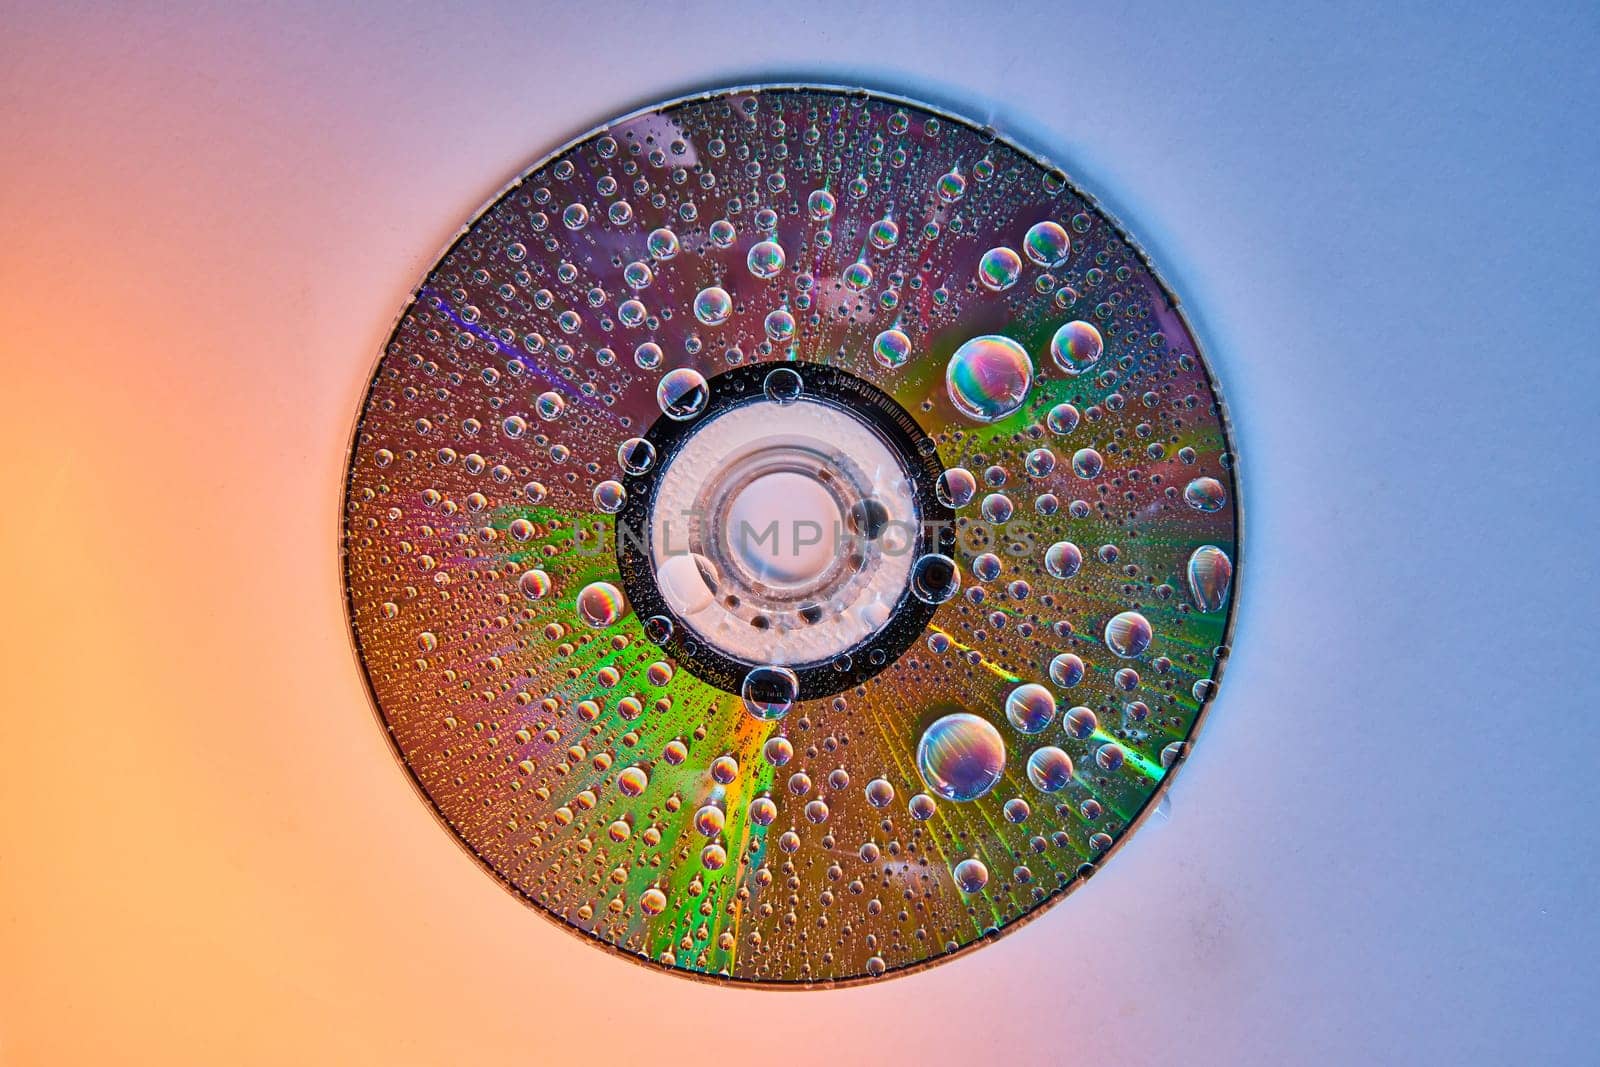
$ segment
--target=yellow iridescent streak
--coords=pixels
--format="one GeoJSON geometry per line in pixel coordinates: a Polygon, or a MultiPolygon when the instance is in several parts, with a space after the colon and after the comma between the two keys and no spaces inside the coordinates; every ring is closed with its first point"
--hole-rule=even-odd
{"type": "MultiPolygon", "coordinates": [[[[730,857],[730,862],[736,864],[736,856],[748,851],[754,831],[749,815],[749,807],[757,792],[763,788],[770,791],[774,776],[773,768],[756,755],[774,731],[776,723],[764,722],[743,713],[742,704],[732,697],[721,700],[726,713],[735,716],[738,724],[734,731],[735,747],[757,772],[748,774],[741,773],[730,786],[730,807],[737,802],[740,817],[738,850],[730,857]],[[732,793],[733,785],[747,784],[747,789],[732,793]]],[[[713,943],[713,947],[719,955],[725,955],[725,967],[731,971],[737,961],[740,925],[744,909],[734,892],[735,902],[730,924],[734,947],[723,951],[713,943]]],[[[762,843],[764,853],[766,840],[763,832],[762,843]]]]}
{"type": "Polygon", "coordinates": [[[1166,772],[1159,764],[1146,758],[1124,741],[1097,729],[1092,735],[1094,740],[1104,743],[1115,743],[1121,748],[1127,761],[1148,779],[1158,780],[1164,777],[1166,772]]]}
{"type": "MultiPolygon", "coordinates": [[[[1122,748],[1128,761],[1145,777],[1154,780],[1160,780],[1166,773],[1159,763],[1150,760],[1122,741],[1097,729],[1092,737],[1099,742],[1115,742],[1122,748]]],[[[1022,678],[1007,671],[983,657],[980,651],[980,664],[1001,679],[1012,684],[1019,684],[1022,678]]],[[[929,630],[943,635],[949,640],[952,646],[966,652],[974,651],[971,647],[958,641],[945,630],[939,627],[930,625],[929,630]]]]}
{"type": "MultiPolygon", "coordinates": [[[[991,662],[978,651],[980,665],[1003,680],[1011,684],[1017,684],[1021,682],[1020,677],[991,662]]],[[[940,634],[950,641],[951,646],[966,652],[974,652],[979,650],[958,641],[946,630],[940,627],[930,624],[929,628],[932,632],[940,634]]]]}
{"type": "MultiPolygon", "coordinates": [[[[1017,684],[1021,681],[1020,677],[991,662],[979,652],[979,662],[986,669],[1009,684],[1017,684]]],[[[958,641],[946,629],[930,624],[930,631],[941,634],[949,640],[952,646],[965,652],[977,651],[970,646],[958,641]]],[[[989,900],[991,918],[998,920],[1003,912],[999,900],[989,900]]],[[[998,834],[1001,828],[991,817],[984,813],[983,818],[990,830],[998,834]]],[[[951,869],[950,858],[942,846],[936,846],[947,870],[951,869]]],[[[979,813],[984,809],[978,808],[979,813]]]]}

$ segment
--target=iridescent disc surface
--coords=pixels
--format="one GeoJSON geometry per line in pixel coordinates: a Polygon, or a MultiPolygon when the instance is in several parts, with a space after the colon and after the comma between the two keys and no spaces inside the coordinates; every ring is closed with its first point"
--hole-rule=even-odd
{"type": "Polygon", "coordinates": [[[378,711],[404,764],[445,823],[498,880],[563,924],[623,953],[694,976],[768,984],[829,984],[893,975],[949,956],[1016,926],[1091,875],[1150,807],[1186,752],[1226,657],[1237,567],[1238,495],[1224,410],[1187,323],[1140,251],[1065,175],[986,131],[907,101],[824,88],[732,89],[668,104],[594,131],[526,173],[468,226],[415,293],[380,358],[354,434],[344,518],[345,584],[354,640],[378,711]],[[787,506],[842,520],[856,549],[715,561],[661,550],[666,500],[720,500],[737,514],[787,506]],[[738,442],[782,430],[771,450],[740,454],[738,442]],[[907,516],[903,562],[885,532],[907,516]],[[759,603],[727,593],[737,580],[760,592],[759,603]],[[703,455],[728,457],[730,488],[703,455]]]}

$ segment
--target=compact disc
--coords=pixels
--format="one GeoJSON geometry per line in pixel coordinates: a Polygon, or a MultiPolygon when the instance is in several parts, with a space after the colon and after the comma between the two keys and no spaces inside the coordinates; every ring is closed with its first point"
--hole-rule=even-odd
{"type": "Polygon", "coordinates": [[[526,172],[467,225],[412,296],[379,359],[353,436],[344,513],[344,580],[354,642],[377,712],[422,795],[485,869],[529,903],[598,944],[683,974],[764,985],[827,985],[892,975],[947,958],[1019,925],[1093,874],[1159,799],[1214,695],[1227,650],[1238,562],[1238,490],[1225,410],[1179,303],[1128,235],[1060,170],[984,128],[908,100],[821,87],[758,87],[708,93],[641,111],[580,137],[526,172]]]}

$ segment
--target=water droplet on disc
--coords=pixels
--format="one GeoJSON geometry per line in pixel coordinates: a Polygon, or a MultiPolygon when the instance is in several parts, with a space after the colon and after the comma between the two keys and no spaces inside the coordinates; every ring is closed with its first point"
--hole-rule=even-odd
{"type": "Polygon", "coordinates": [[[1104,634],[1105,645],[1113,652],[1122,658],[1138,658],[1148,647],[1153,637],[1152,626],[1143,615],[1137,612],[1129,611],[1118,614],[1107,623],[1104,634]]]}
{"type": "Polygon", "coordinates": [[[623,616],[625,603],[623,596],[616,586],[601,580],[587,585],[579,592],[576,606],[580,615],[588,625],[598,628],[612,625],[623,616]]]}
{"type": "Polygon", "coordinates": [[[943,798],[956,801],[972,801],[988,793],[999,780],[1006,762],[1005,746],[999,732],[985,720],[971,713],[961,712],[942,717],[924,731],[917,748],[917,765],[922,778],[932,792],[943,798]]]}
{"type": "Polygon", "coordinates": [[[1013,413],[1024,404],[1032,384],[1033,368],[1031,360],[1024,349],[1010,338],[997,335],[985,335],[966,341],[952,356],[946,368],[946,388],[951,401],[964,416],[979,422],[993,422],[1013,413]]]}
{"type": "Polygon", "coordinates": [[[1214,546],[1206,545],[1195,550],[1187,564],[1187,580],[1195,605],[1203,612],[1215,612],[1220,610],[1226,601],[1233,573],[1231,560],[1223,550],[1214,546]]]}
{"type": "Polygon", "coordinates": [[[741,696],[745,709],[755,718],[767,721],[779,719],[786,715],[794,703],[799,687],[798,678],[792,670],[779,666],[758,666],[747,674],[741,687],[741,696]]]}
{"type": "Polygon", "coordinates": [[[691,368],[677,368],[663,376],[657,388],[658,405],[663,413],[675,421],[685,421],[693,418],[706,408],[709,397],[709,389],[705,378],[697,371],[691,368]]]}

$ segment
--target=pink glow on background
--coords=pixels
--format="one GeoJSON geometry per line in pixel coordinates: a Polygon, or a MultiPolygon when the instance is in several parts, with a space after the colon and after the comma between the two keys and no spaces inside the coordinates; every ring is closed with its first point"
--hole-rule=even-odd
{"type": "Polygon", "coordinates": [[[1592,727],[1590,679],[1555,680],[1583,663],[1575,589],[1593,590],[1593,543],[1552,520],[1585,477],[1561,466],[1591,451],[1592,389],[1527,367],[1494,396],[1448,366],[1501,370],[1503,322],[1518,317],[1525,359],[1588,359],[1586,335],[1563,336],[1541,311],[1593,305],[1593,144],[1575,142],[1597,100],[1592,8],[1493,15],[1194,9],[1121,16],[1116,5],[773,5],[753,15],[716,4],[444,11],[431,4],[200,7],[186,13],[0,4],[0,391],[5,399],[0,534],[0,1063],[651,1063],[657,1055],[724,1063],[1206,1063],[1555,1058],[1576,1050],[1594,983],[1593,850],[1565,829],[1594,810],[1592,727]],[[862,990],[778,996],[699,985],[621,962],[557,930],[471,863],[412,793],[368,707],[347,643],[335,557],[341,467],[366,375],[404,297],[453,231],[523,165],[599,120],[694,87],[785,78],[862,83],[964,110],[1057,157],[1129,222],[1196,314],[1238,417],[1250,505],[1245,600],[1227,687],[1175,795],[1173,822],[1148,826],[1087,887],[1030,927],[957,963],[862,990]],[[1542,723],[1563,737],[1540,771],[1506,762],[1497,716],[1534,700],[1511,661],[1489,668],[1518,631],[1540,635],[1542,723]],[[1464,521],[1424,562],[1395,556],[1389,539],[1464,521]],[[1542,291],[1519,297],[1509,273],[1538,266],[1542,291]]]}

